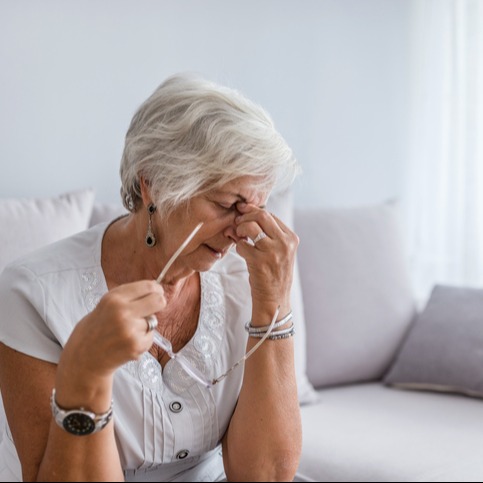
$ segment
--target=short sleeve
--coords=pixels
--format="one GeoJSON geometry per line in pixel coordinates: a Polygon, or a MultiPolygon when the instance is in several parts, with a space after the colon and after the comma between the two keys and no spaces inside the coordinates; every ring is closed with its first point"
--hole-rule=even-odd
{"type": "Polygon", "coordinates": [[[58,363],[62,349],[60,343],[46,324],[44,291],[36,275],[25,266],[13,264],[5,269],[0,276],[0,341],[9,347],[27,355],[49,362],[58,363]]]}

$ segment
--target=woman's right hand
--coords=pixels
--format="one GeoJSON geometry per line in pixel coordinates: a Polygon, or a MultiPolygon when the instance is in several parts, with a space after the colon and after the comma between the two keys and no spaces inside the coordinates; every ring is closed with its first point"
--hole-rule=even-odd
{"type": "Polygon", "coordinates": [[[153,345],[153,333],[149,331],[146,317],[163,310],[166,306],[163,287],[154,281],[139,281],[123,285],[109,291],[100,301],[94,310],[79,322],[65,346],[59,365],[69,375],[82,380],[111,378],[116,369],[128,361],[136,360],[153,345]]]}

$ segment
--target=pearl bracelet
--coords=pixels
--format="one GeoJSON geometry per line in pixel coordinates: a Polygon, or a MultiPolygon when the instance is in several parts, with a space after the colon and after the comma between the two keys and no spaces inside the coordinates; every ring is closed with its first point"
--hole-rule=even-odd
{"type": "MultiPolygon", "coordinates": [[[[270,325],[261,327],[253,327],[251,324],[251,320],[245,324],[245,329],[249,334],[250,336],[254,336],[258,337],[259,336],[254,334],[261,334],[259,338],[260,338],[270,329],[270,325]]],[[[293,311],[290,311],[289,314],[282,319],[274,325],[272,330],[276,330],[277,328],[281,327],[291,321],[293,317],[293,311]]]]}

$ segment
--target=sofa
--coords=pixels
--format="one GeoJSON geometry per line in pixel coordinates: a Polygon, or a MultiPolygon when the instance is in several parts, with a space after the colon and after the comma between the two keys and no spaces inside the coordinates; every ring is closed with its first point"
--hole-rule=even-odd
{"type": "MultiPolygon", "coordinates": [[[[397,206],[391,203],[350,209],[294,209],[291,192],[272,196],[268,209],[294,227],[301,240],[292,293],[292,303],[297,327],[295,362],[303,426],[303,447],[297,481],[483,481],[483,386],[483,375],[482,294],[479,290],[437,286],[426,307],[416,307],[409,276],[409,264],[402,246],[397,206]]],[[[43,199],[0,199],[1,242],[0,271],[10,261],[38,247],[124,213],[121,205],[96,202],[94,192],[88,189],[43,199]]]]}

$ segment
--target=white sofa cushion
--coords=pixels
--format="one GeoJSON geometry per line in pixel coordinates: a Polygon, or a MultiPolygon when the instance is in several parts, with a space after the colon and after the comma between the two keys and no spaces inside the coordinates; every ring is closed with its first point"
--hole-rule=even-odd
{"type": "Polygon", "coordinates": [[[2,226],[2,247],[0,251],[0,273],[9,262],[43,246],[72,235],[88,228],[94,201],[94,192],[88,189],[65,194],[56,197],[41,199],[0,199],[0,226],[2,226]]]}
{"type": "Polygon", "coordinates": [[[91,226],[104,222],[108,222],[113,220],[127,213],[126,209],[119,203],[107,203],[95,202],[93,207],[92,214],[89,224],[91,226]]]}
{"type": "Polygon", "coordinates": [[[483,481],[483,459],[480,454],[483,443],[483,406],[480,401],[460,396],[398,390],[374,383],[321,390],[319,394],[321,400],[319,404],[302,408],[303,434],[303,451],[299,471],[299,481],[384,481],[483,481]]]}
{"type": "Polygon", "coordinates": [[[307,372],[310,380],[315,387],[322,387],[380,379],[388,368],[414,316],[415,307],[401,242],[396,208],[392,205],[386,204],[378,206],[350,209],[324,209],[296,211],[295,219],[297,232],[300,238],[299,260],[307,330],[307,372]]]}

